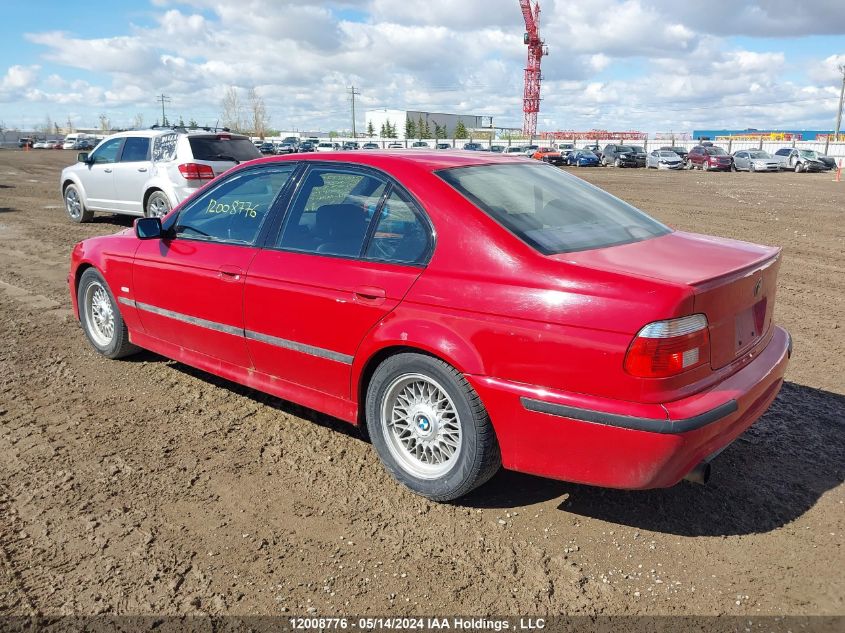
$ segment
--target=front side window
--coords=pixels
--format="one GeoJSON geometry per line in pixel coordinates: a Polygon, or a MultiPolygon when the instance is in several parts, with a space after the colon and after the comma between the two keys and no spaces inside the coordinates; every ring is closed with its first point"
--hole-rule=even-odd
{"type": "Polygon", "coordinates": [[[387,184],[382,178],[360,171],[331,167],[316,167],[308,173],[292,205],[283,231],[277,244],[281,248],[330,255],[357,257],[361,254],[370,221],[378,207],[387,184]]]}
{"type": "Polygon", "coordinates": [[[194,200],[180,212],[173,229],[174,235],[200,240],[221,241],[245,244],[253,244],[276,197],[288,181],[295,168],[294,164],[282,166],[250,170],[234,175],[194,200]]]}
{"type": "Polygon", "coordinates": [[[428,237],[429,233],[428,228],[419,215],[415,213],[411,202],[395,190],[387,198],[379,214],[379,219],[365,254],[368,259],[402,263],[416,263],[422,260],[428,251],[429,241],[428,237]]]}
{"type": "Polygon", "coordinates": [[[128,137],[124,144],[121,156],[121,162],[137,162],[149,160],[150,139],[146,137],[128,137]]]}
{"type": "Polygon", "coordinates": [[[124,139],[122,138],[117,138],[106,141],[95,150],[91,156],[92,161],[97,164],[113,163],[116,162],[117,156],[124,139]]]}
{"type": "Polygon", "coordinates": [[[604,191],[549,165],[537,164],[463,166],[435,172],[472,203],[516,236],[540,252],[547,255],[606,247],[640,241],[669,233],[670,229],[632,206],[604,191]]]}

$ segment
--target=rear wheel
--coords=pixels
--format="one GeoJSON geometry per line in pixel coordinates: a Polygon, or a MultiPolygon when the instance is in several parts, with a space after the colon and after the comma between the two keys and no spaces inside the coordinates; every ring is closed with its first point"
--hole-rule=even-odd
{"type": "Polygon", "coordinates": [[[65,188],[64,195],[64,199],[66,211],[71,221],[78,223],[84,223],[89,222],[93,219],[94,213],[86,209],[81,197],[79,190],[75,184],[70,184],[65,188]]]}
{"type": "Polygon", "coordinates": [[[97,352],[110,359],[116,359],[135,353],[139,349],[129,341],[128,331],[119,311],[114,298],[102,275],[95,268],[88,268],[81,276],[77,292],[78,306],[81,324],[86,337],[97,352]]]}
{"type": "Polygon", "coordinates": [[[448,364],[438,359],[416,353],[402,353],[388,358],[378,367],[371,380],[366,396],[366,419],[369,435],[387,471],[396,479],[414,492],[436,501],[448,501],[463,496],[492,477],[502,464],[498,444],[488,415],[478,396],[462,375],[448,364]]]}
{"type": "Polygon", "coordinates": [[[146,217],[162,217],[171,211],[171,207],[168,197],[161,191],[154,191],[148,198],[145,209],[145,213],[146,217]]]}

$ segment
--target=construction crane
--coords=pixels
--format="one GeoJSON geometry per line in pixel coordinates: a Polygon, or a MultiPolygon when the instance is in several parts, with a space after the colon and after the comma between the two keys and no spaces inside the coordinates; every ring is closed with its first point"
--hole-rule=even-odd
{"type": "Polygon", "coordinates": [[[524,76],[524,88],[523,109],[524,115],[523,134],[530,138],[536,134],[537,120],[540,103],[541,63],[542,56],[548,54],[548,49],[540,38],[539,31],[539,21],[540,9],[539,2],[535,1],[532,8],[531,0],[520,0],[520,5],[524,18],[526,30],[524,37],[524,42],[528,48],[528,58],[524,76]]]}

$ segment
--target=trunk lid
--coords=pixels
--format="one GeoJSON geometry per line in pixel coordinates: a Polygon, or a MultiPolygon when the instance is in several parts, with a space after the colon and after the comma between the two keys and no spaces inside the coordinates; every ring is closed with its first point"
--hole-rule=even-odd
{"type": "Polygon", "coordinates": [[[689,286],[693,293],[694,305],[693,312],[706,314],[711,342],[711,368],[719,369],[750,350],[765,337],[771,326],[781,249],[734,240],[682,232],[674,232],[663,236],[619,246],[558,255],[553,258],[580,265],[689,286]]]}

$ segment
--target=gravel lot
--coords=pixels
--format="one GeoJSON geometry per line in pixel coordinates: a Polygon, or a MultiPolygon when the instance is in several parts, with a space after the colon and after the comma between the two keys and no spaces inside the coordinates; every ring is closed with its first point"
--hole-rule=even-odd
{"type": "Polygon", "coordinates": [[[793,333],[796,349],[783,391],[767,414],[714,462],[714,476],[707,488],[687,484],[650,492],[611,491],[504,472],[457,505],[435,505],[402,490],[384,474],[371,447],[343,423],[150,354],[119,362],[103,360],[92,351],[70,314],[66,278],[69,253],[75,241],[130,226],[130,219],[100,215],[92,225],[73,225],[66,219],[57,187],[59,169],[72,160],[71,151],[0,151],[0,614],[430,614],[845,614],[843,535],[845,527],[845,187],[826,174],[671,173],[641,170],[581,169],[574,172],[679,228],[784,246],[776,319],[793,333]]]}

